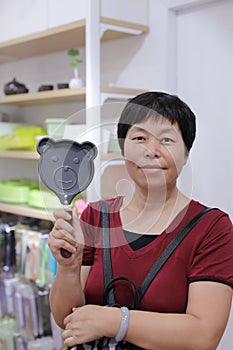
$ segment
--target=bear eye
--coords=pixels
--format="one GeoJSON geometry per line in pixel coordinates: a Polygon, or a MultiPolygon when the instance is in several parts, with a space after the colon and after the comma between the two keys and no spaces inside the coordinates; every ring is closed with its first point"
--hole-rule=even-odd
{"type": "Polygon", "coordinates": [[[79,164],[80,161],[79,158],[75,157],[73,160],[74,164],[79,164]]]}
{"type": "Polygon", "coordinates": [[[58,157],[56,156],[54,156],[51,158],[53,162],[57,162],[58,161],[58,157]]]}

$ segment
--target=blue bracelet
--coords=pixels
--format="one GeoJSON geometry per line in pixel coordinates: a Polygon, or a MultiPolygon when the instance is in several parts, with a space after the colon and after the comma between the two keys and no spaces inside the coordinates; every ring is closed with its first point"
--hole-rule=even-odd
{"type": "Polygon", "coordinates": [[[129,322],[129,311],[127,307],[123,306],[122,308],[121,306],[121,313],[122,315],[120,327],[116,336],[115,339],[118,342],[122,340],[125,336],[128,328],[129,322]]]}

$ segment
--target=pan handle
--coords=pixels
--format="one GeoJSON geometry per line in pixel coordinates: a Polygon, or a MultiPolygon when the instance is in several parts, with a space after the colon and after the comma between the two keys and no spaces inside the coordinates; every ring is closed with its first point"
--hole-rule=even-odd
{"type": "Polygon", "coordinates": [[[61,247],[60,252],[62,256],[62,257],[67,258],[68,258],[73,254],[67,250],[63,248],[62,249],[61,247]]]}
{"type": "MultiPolygon", "coordinates": [[[[63,258],[67,258],[71,257],[72,253],[67,250],[63,248],[60,249],[60,254],[61,254],[63,258]]],[[[71,225],[72,223],[72,209],[68,208],[70,209],[65,208],[67,212],[71,215],[71,219],[68,221],[71,225]]]]}

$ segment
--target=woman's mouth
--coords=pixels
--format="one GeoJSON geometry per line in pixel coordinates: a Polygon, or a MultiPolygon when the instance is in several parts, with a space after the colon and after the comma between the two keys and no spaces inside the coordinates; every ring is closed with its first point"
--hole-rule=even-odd
{"type": "Polygon", "coordinates": [[[157,172],[161,171],[166,170],[166,168],[158,165],[142,165],[144,166],[139,166],[140,169],[145,172],[157,172]]]}

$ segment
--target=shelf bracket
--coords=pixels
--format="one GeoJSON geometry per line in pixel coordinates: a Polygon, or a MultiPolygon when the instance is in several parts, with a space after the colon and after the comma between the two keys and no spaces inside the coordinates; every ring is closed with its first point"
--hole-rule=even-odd
{"type": "Polygon", "coordinates": [[[115,25],[103,23],[101,23],[100,26],[100,39],[102,38],[105,32],[109,30],[111,31],[120,32],[132,35],[139,35],[143,33],[143,31],[139,29],[130,28],[122,26],[115,25]]]}

